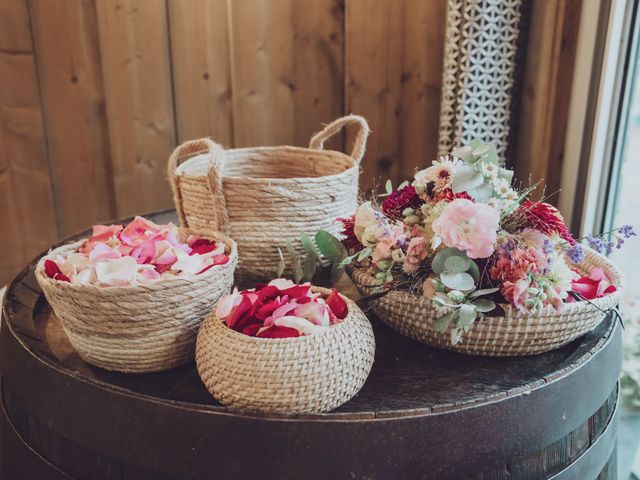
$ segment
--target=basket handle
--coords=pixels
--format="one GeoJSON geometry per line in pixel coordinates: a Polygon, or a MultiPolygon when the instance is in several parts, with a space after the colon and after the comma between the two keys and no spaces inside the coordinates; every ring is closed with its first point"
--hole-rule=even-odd
{"type": "Polygon", "coordinates": [[[354,123],[359,125],[359,129],[355,139],[351,156],[359,165],[365,153],[367,139],[370,132],[369,126],[365,118],[359,115],[350,114],[335,120],[329,124],[321,131],[313,135],[310,141],[309,148],[322,150],[325,141],[340,131],[346,125],[354,123]]]}
{"type": "MultiPolygon", "coordinates": [[[[188,228],[181,193],[178,182],[177,168],[181,162],[195,155],[204,153],[209,154],[209,162],[207,174],[209,186],[215,210],[214,215],[216,222],[215,230],[228,234],[229,220],[222,180],[225,161],[225,154],[223,148],[209,138],[201,138],[185,142],[177,147],[170,156],[168,162],[168,177],[173,193],[173,198],[181,225],[188,228]]],[[[207,211],[202,215],[210,217],[213,212],[207,211]]]]}

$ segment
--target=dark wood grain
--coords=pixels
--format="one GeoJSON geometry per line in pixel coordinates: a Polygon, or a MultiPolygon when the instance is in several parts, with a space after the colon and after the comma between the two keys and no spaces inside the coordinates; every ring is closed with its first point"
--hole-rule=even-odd
{"type": "MultiPolygon", "coordinates": [[[[550,478],[586,458],[595,479],[614,447],[609,433],[601,449],[592,448],[615,421],[614,413],[617,402],[617,377],[620,367],[620,329],[612,318],[607,318],[595,331],[561,349],[534,357],[496,358],[472,357],[436,349],[405,339],[372,317],[377,344],[376,361],[367,383],[356,397],[330,414],[298,416],[266,416],[232,411],[216,403],[203,388],[193,365],[158,374],[129,375],[107,372],[87,365],[75,353],[35,283],[31,264],[17,277],[6,292],[4,325],[0,332],[0,363],[3,373],[3,399],[14,428],[36,452],[74,476],[107,479],[200,479],[215,471],[217,478],[337,478],[414,479],[418,478],[519,479],[550,478]],[[99,465],[99,475],[91,466],[99,465]]],[[[172,213],[154,217],[165,222],[172,213]]]]}

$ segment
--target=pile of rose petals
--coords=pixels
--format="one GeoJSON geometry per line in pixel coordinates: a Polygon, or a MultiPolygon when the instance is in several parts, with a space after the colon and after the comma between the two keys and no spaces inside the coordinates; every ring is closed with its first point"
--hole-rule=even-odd
{"type": "Polygon", "coordinates": [[[285,338],[320,333],[346,318],[348,310],[345,300],[334,290],[324,299],[320,293],[312,292],[310,284],[297,285],[287,279],[276,279],[265,285],[259,285],[253,290],[238,291],[236,288],[233,293],[220,298],[216,308],[216,316],[232,329],[250,336],[266,338],[285,338]]]}
{"type": "MultiPolygon", "coordinates": [[[[611,283],[606,274],[601,268],[596,268],[589,274],[576,279],[572,283],[572,292],[578,294],[580,299],[591,300],[603,297],[616,291],[617,290],[615,285],[611,283]]],[[[575,301],[574,297],[570,296],[568,300],[570,302],[575,301]]]]}
{"type": "Polygon", "coordinates": [[[179,239],[179,229],[173,224],[159,225],[141,217],[137,217],[127,225],[94,225],[92,235],[77,251],[62,255],[56,255],[44,261],[45,274],[53,279],[78,284],[93,285],[105,287],[138,285],[186,274],[199,274],[216,265],[226,264],[230,259],[225,253],[225,244],[190,235],[184,242],[179,239]]]}

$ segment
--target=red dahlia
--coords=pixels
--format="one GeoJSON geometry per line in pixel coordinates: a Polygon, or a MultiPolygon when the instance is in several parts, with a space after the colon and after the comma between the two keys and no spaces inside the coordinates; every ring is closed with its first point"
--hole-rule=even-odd
{"type": "Polygon", "coordinates": [[[388,217],[395,219],[402,219],[402,212],[407,208],[418,209],[424,202],[418,195],[415,189],[412,185],[408,185],[403,188],[393,192],[388,196],[387,196],[382,205],[382,212],[388,217]]]}
{"type": "Polygon", "coordinates": [[[517,210],[516,215],[523,215],[526,219],[525,227],[530,227],[538,230],[546,234],[556,233],[561,237],[572,245],[577,243],[570,234],[562,216],[558,210],[550,204],[543,202],[533,202],[526,199],[517,210]]]}

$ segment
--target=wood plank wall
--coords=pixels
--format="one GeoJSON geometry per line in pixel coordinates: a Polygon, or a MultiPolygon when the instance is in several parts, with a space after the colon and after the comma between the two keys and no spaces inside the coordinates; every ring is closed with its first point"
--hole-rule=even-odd
{"type": "MultiPolygon", "coordinates": [[[[369,118],[372,134],[363,166],[362,187],[367,190],[389,178],[396,182],[432,160],[436,153],[442,57],[446,17],[446,0],[143,0],[1,0],[0,7],[0,201],[4,231],[0,241],[0,285],[6,283],[30,258],[59,238],[100,221],[171,206],[170,191],[165,178],[165,162],[176,143],[205,134],[227,146],[291,144],[305,145],[322,124],[350,111],[369,118]]],[[[330,147],[344,149],[354,132],[335,140],[330,147]]]]}

